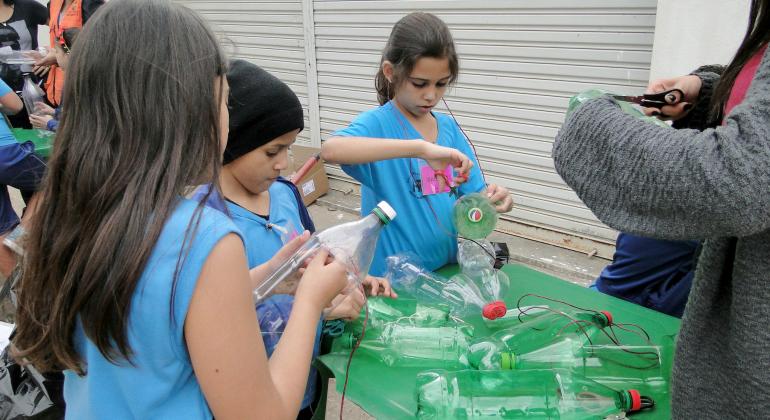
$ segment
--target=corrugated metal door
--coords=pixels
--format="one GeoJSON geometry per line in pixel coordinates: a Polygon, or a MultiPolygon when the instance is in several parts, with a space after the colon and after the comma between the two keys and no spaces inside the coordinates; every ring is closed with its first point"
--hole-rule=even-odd
{"type": "MultiPolygon", "coordinates": [[[[596,248],[601,255],[610,256],[616,232],[599,222],[555,173],[550,155],[553,139],[561,125],[569,96],[588,88],[598,87],[622,93],[640,92],[648,82],[657,0],[616,1],[608,0],[363,1],[216,1],[188,0],[182,2],[203,13],[232,43],[233,55],[250,59],[282,78],[297,92],[306,108],[306,118],[316,123],[303,132],[300,142],[317,144],[319,126],[321,138],[348,124],[358,113],[376,105],[373,80],[390,28],[402,15],[418,9],[435,13],[447,22],[455,38],[460,59],[460,81],[445,98],[476,147],[488,181],[506,186],[513,192],[516,205],[500,227],[518,235],[586,251],[596,248]]],[[[331,164],[327,168],[334,186],[353,181],[331,164]]]]}
{"type": "MultiPolygon", "coordinates": [[[[212,27],[224,40],[224,47],[230,57],[246,59],[264,68],[288,84],[300,98],[304,111],[306,127],[310,127],[310,116],[306,67],[305,40],[303,28],[302,0],[241,1],[183,0],[178,2],[197,11],[207,18],[212,27]]],[[[298,144],[309,144],[312,130],[306,128],[298,138],[298,144]]]]}
{"type": "MultiPolygon", "coordinates": [[[[562,122],[569,97],[586,88],[599,87],[619,92],[640,92],[647,84],[655,24],[656,0],[626,2],[590,0],[464,1],[316,1],[314,7],[321,127],[322,138],[349,122],[359,112],[376,105],[373,80],[382,49],[393,24],[406,13],[417,9],[435,13],[449,25],[455,39],[460,60],[460,81],[445,99],[475,145],[489,182],[504,185],[513,192],[516,206],[506,219],[513,222],[506,229],[542,240],[589,250],[592,242],[613,243],[615,232],[598,221],[556,174],[550,154],[553,140],[562,122]],[[581,244],[581,237],[590,240],[581,244]]],[[[333,176],[344,177],[340,170],[330,169],[333,176]]]]}

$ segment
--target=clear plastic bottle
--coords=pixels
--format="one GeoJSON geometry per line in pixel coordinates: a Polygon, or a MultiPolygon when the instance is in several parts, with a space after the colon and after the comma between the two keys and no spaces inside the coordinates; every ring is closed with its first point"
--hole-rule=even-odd
{"type": "Polygon", "coordinates": [[[455,204],[453,210],[453,221],[459,236],[471,239],[482,239],[489,235],[495,228],[498,218],[498,213],[487,197],[480,193],[472,193],[462,196],[455,204]]]}
{"type": "Polygon", "coordinates": [[[402,254],[387,258],[388,269],[386,276],[396,288],[405,290],[421,300],[433,303],[441,303],[449,305],[455,315],[477,313],[488,319],[493,319],[505,315],[507,310],[501,298],[502,293],[507,289],[507,277],[501,272],[491,269],[478,274],[477,281],[462,273],[456,275],[448,280],[420,267],[413,257],[402,254]]]}
{"type": "MultiPolygon", "coordinates": [[[[414,299],[402,298],[395,299],[380,297],[372,297],[367,300],[368,311],[367,330],[376,329],[380,330],[387,324],[393,322],[406,322],[416,326],[425,327],[436,327],[447,326],[455,322],[450,316],[450,311],[448,306],[441,304],[428,304],[422,303],[414,299]]],[[[359,318],[362,323],[366,315],[363,311],[359,318]]]]}
{"type": "Polygon", "coordinates": [[[601,330],[611,324],[611,315],[599,314],[591,312],[573,312],[566,314],[550,312],[540,312],[537,316],[526,316],[522,318],[526,322],[498,331],[490,336],[473,342],[469,348],[469,356],[470,364],[475,368],[482,370],[509,369],[511,364],[510,360],[520,355],[527,354],[566,340],[583,344],[595,343],[599,337],[603,334],[601,330]]]}
{"type": "Polygon", "coordinates": [[[30,73],[24,73],[24,81],[22,89],[22,99],[29,115],[36,115],[36,105],[38,102],[42,102],[45,94],[41,88],[37,84],[32,81],[30,73]]]}
{"type": "Polygon", "coordinates": [[[369,215],[357,221],[334,226],[314,235],[271,275],[254,290],[254,300],[257,304],[264,300],[277,285],[301,268],[308,259],[312,258],[319,249],[324,248],[338,261],[346,265],[350,284],[359,284],[367,274],[372,261],[380,230],[396,217],[396,211],[386,202],[382,200],[372,211],[369,215]]]}
{"type": "Polygon", "coordinates": [[[492,418],[515,419],[549,419],[570,420],[603,419],[616,415],[652,408],[654,404],[652,399],[641,395],[634,389],[616,390],[581,376],[562,370],[501,371],[478,371],[467,370],[458,372],[438,371],[421,372],[417,377],[417,417],[421,419],[439,419],[443,420],[492,418]]]}
{"type": "Polygon", "coordinates": [[[589,100],[601,97],[606,97],[615,101],[625,113],[647,122],[663,127],[671,128],[669,124],[657,118],[648,116],[643,113],[639,106],[629,102],[615,100],[610,97],[615,93],[600,89],[590,89],[581,92],[573,96],[569,101],[566,116],[568,117],[582,104],[589,100]]]}
{"type": "MultiPolygon", "coordinates": [[[[469,338],[472,334],[472,328],[466,325],[456,325],[440,327],[422,327],[413,325],[409,322],[392,322],[385,325],[379,335],[362,339],[358,347],[381,359],[387,365],[393,367],[417,367],[455,369],[463,369],[469,367],[467,355],[469,338]]],[[[341,340],[346,348],[352,348],[359,338],[354,334],[349,334],[341,340]]]]}

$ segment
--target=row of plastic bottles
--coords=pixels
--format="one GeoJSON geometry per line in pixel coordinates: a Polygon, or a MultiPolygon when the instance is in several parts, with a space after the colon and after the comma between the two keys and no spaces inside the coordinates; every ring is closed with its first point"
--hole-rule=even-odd
{"type": "Polygon", "coordinates": [[[443,371],[422,371],[417,377],[417,417],[423,419],[474,419],[481,418],[581,420],[588,419],[616,419],[625,418],[625,414],[653,407],[654,403],[651,398],[643,396],[635,389],[616,390],[584,377],[565,370],[489,371],[464,370],[455,372],[443,371]]]}

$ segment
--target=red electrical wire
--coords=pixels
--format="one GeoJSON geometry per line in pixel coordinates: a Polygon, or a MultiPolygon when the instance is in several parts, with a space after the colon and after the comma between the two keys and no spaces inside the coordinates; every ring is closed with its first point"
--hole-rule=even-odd
{"type": "Polygon", "coordinates": [[[339,419],[342,420],[343,416],[343,411],[346,392],[349,376],[349,370],[355,353],[365,335],[368,318],[369,314],[368,309],[368,300],[364,293],[364,300],[365,318],[362,325],[362,330],[361,334],[351,350],[351,351],[346,367],[345,374],[345,378],[341,398],[339,415],[339,419]]]}

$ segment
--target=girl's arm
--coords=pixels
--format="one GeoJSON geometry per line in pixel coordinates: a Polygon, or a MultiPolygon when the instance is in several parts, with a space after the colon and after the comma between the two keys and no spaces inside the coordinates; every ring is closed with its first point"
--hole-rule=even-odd
{"type": "Polygon", "coordinates": [[[263,418],[294,419],[298,413],[308,376],[317,325],[322,309],[346,284],[345,268],[335,263],[325,264],[327,253],[322,251],[309,263],[305,277],[312,277],[312,282],[301,281],[289,320],[278,346],[268,362],[252,300],[251,287],[243,245],[236,235],[230,234],[219,242],[208,257],[200,275],[188,310],[184,328],[186,341],[195,373],[208,404],[217,419],[263,418]]]}
{"type": "Polygon", "coordinates": [[[323,142],[321,156],[327,162],[339,164],[361,164],[396,158],[420,158],[426,160],[430,166],[436,169],[442,169],[449,163],[462,174],[467,174],[473,164],[467,156],[455,149],[437,145],[423,140],[411,140],[383,139],[360,137],[332,137],[323,142]]]}
{"type": "Polygon", "coordinates": [[[1,97],[0,98],[0,112],[7,115],[14,115],[23,109],[23,103],[21,99],[15,92],[11,91],[1,97]]]}

